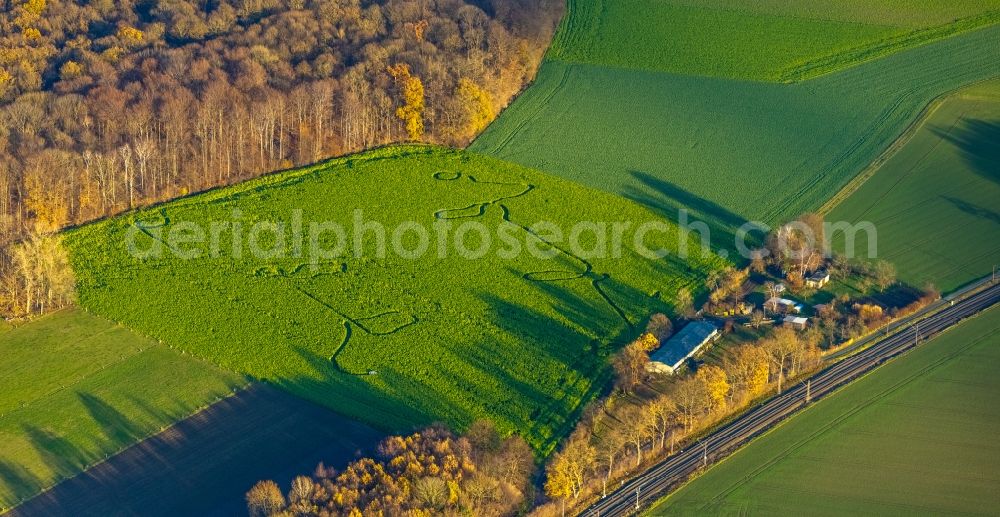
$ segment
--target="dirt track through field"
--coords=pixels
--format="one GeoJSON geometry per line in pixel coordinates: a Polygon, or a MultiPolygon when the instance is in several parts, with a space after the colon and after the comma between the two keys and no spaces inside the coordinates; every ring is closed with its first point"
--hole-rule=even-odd
{"type": "Polygon", "coordinates": [[[60,484],[11,511],[9,516],[110,515],[246,515],[244,493],[259,479],[274,479],[286,489],[295,475],[312,473],[319,461],[334,467],[341,467],[360,453],[371,451],[382,436],[379,432],[320,407],[259,383],[232,396],[156,435],[129,448],[104,463],[60,484]]]}

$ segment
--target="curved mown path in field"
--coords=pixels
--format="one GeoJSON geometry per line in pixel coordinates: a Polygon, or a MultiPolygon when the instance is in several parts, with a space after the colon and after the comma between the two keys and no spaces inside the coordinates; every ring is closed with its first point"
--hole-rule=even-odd
{"type": "Polygon", "coordinates": [[[455,209],[442,209],[434,213],[435,218],[449,220],[482,217],[490,206],[496,206],[500,209],[502,220],[519,228],[527,235],[538,240],[562,256],[579,263],[583,269],[579,271],[559,269],[535,271],[524,273],[521,277],[530,282],[557,282],[588,279],[598,295],[618,317],[622,319],[629,328],[635,328],[635,323],[630,320],[624,309],[615,302],[601,286],[601,283],[612,279],[609,273],[596,273],[591,262],[544,237],[530,227],[512,220],[510,208],[501,201],[519,198],[527,195],[536,189],[535,184],[481,181],[473,176],[465,176],[460,172],[449,173],[445,171],[440,171],[433,174],[433,179],[441,181],[457,181],[464,177],[473,183],[508,186],[519,186],[523,188],[522,192],[455,209]],[[454,216],[453,212],[463,212],[475,207],[477,213],[454,216]]]}
{"type": "Polygon", "coordinates": [[[339,372],[350,375],[361,376],[377,375],[378,371],[371,366],[363,371],[352,371],[343,367],[338,360],[338,356],[343,352],[352,339],[356,327],[368,335],[382,337],[392,335],[420,321],[416,316],[396,310],[387,311],[370,316],[358,318],[353,318],[330,304],[322,300],[312,293],[298,286],[293,286],[297,291],[340,317],[344,328],[344,336],[329,358],[339,372]],[[375,322],[388,316],[404,316],[407,321],[391,324],[382,329],[375,328],[368,322],[375,322]]]}

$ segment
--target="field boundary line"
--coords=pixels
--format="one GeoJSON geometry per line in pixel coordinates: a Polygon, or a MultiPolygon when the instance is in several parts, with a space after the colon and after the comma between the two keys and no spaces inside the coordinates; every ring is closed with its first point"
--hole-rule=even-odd
{"type": "Polygon", "coordinates": [[[74,306],[70,305],[70,306],[60,308],[50,312],[32,317],[22,318],[18,318],[0,321],[0,332],[8,332],[16,329],[24,325],[35,322],[44,320],[59,314],[72,310],[74,306]],[[6,324],[6,327],[2,327],[2,324],[6,324]]]}
{"type": "MultiPolygon", "coordinates": [[[[763,438],[792,421],[794,416],[810,409],[817,403],[840,393],[846,388],[882,369],[896,359],[908,355],[914,350],[922,348],[912,346],[893,355],[890,360],[885,360],[875,367],[870,369],[817,398],[814,402],[791,412],[772,425],[742,441],[728,452],[721,455],[706,469],[698,469],[676,483],[662,496],[655,499],[647,509],[666,502],[682,489],[714,468],[735,456],[751,444],[763,438]]],[[[957,354],[982,341],[986,336],[979,337],[973,342],[923,368],[921,372],[929,368],[935,368],[951,359],[957,354]]],[[[932,340],[946,334],[950,330],[958,328],[958,324],[953,324],[934,334],[932,340]]],[[[978,317],[983,313],[995,307],[991,306],[962,319],[963,322],[978,317]]],[[[731,487],[745,483],[748,476],[744,476],[731,487]]],[[[890,392],[899,387],[901,383],[897,383],[883,393],[890,392]]],[[[792,450],[798,446],[794,445],[784,450],[792,450]]],[[[854,408],[851,413],[855,413],[861,408],[854,408]]],[[[909,382],[913,380],[912,376],[904,381],[909,382]]],[[[842,420],[838,417],[836,421],[842,420]]]]}
{"type": "Polygon", "coordinates": [[[955,19],[948,23],[915,29],[875,41],[870,44],[847,49],[793,65],[779,71],[775,82],[786,84],[806,83],[811,80],[840,72],[865,63],[874,61],[961,35],[995,26],[1000,22],[1000,10],[993,10],[978,14],[955,19]]]}
{"type": "Polygon", "coordinates": [[[810,175],[808,170],[802,170],[803,174],[811,176],[810,180],[805,183],[795,192],[779,204],[772,206],[765,216],[765,220],[777,220],[782,214],[786,214],[811,190],[829,176],[836,173],[841,163],[861,153],[870,148],[874,151],[879,148],[871,142],[877,139],[879,132],[887,128],[887,123],[893,119],[893,115],[898,112],[912,92],[908,90],[901,93],[897,99],[883,109],[873,121],[864,128],[850,144],[820,168],[810,175]]]}
{"type": "Polygon", "coordinates": [[[954,94],[954,90],[937,97],[929,102],[921,111],[913,122],[884,150],[868,165],[858,173],[846,184],[816,211],[823,216],[828,215],[831,211],[856,192],[871,178],[914,137],[930,118],[944,103],[950,97],[954,94]]]}
{"type": "MultiPolygon", "coordinates": [[[[862,400],[837,417],[781,451],[708,501],[701,509],[712,503],[720,503],[721,499],[747,483],[761,472],[777,463],[816,438],[833,430],[849,418],[870,407],[876,402],[923,377],[960,356],[966,351],[992,335],[1000,326],[996,326],[950,353],[880,391],[862,400]]],[[[735,452],[724,457],[712,466],[717,465],[733,457],[751,443],[792,422],[793,418],[786,418],[764,433],[740,446],[735,452]]],[[[846,384],[843,388],[849,387],[873,374],[890,363],[885,362],[846,384]]],[[[816,401],[818,403],[844,392],[841,388],[816,401]]],[[[951,326],[934,336],[934,340],[957,327],[951,326]]],[[[896,358],[907,355],[918,348],[910,348],[896,358]]],[[[807,410],[814,408],[818,404],[811,404],[807,410]]]]}
{"type": "MultiPolygon", "coordinates": [[[[511,96],[507,103],[498,110],[488,124],[483,128],[464,146],[459,149],[470,152],[477,152],[470,150],[501,118],[525,93],[535,85],[543,68],[550,59],[549,56],[553,51],[557,41],[563,33],[569,34],[568,30],[564,31],[564,25],[569,23],[571,7],[575,3],[571,0],[565,2],[561,19],[556,23],[551,37],[545,50],[542,54],[537,66],[534,70],[530,80],[523,85],[520,90],[511,96]]],[[[362,150],[354,154],[362,154],[366,150],[362,150]]],[[[486,154],[485,150],[478,154],[486,154]]],[[[494,152],[500,150],[495,148],[494,152]]]]}
{"type": "MultiPolygon", "coordinates": [[[[101,373],[111,368],[124,363],[144,353],[154,347],[159,346],[164,346],[152,341],[151,343],[144,347],[135,349],[132,353],[122,355],[112,361],[99,365],[99,367],[84,374],[67,384],[62,384],[58,387],[22,403],[14,407],[9,411],[5,413],[0,412],[0,420],[1,420],[31,406],[41,400],[78,385],[92,377],[101,373]]],[[[116,325],[86,337],[76,342],[76,344],[81,344],[116,330],[122,330],[129,331],[128,328],[116,325]]]]}
{"type": "MultiPolygon", "coordinates": [[[[557,94],[564,89],[569,80],[570,71],[571,65],[565,64],[560,64],[560,78],[549,90],[542,93],[540,98],[526,97],[527,101],[521,103],[536,101],[534,106],[529,105],[522,110],[526,114],[512,127],[508,133],[493,146],[491,153],[500,153],[527,127],[535,120],[550,103],[557,94]]],[[[494,120],[500,120],[499,116],[494,120]]]]}
{"type": "Polygon", "coordinates": [[[165,208],[181,208],[196,207],[203,203],[219,203],[231,200],[235,196],[253,191],[259,192],[291,182],[305,181],[308,177],[328,173],[332,167],[343,166],[350,168],[352,163],[374,161],[385,159],[379,152],[389,149],[403,150],[405,156],[425,154],[435,148],[454,152],[462,149],[441,145],[415,142],[376,145],[346,154],[330,156],[296,167],[283,168],[269,171],[262,174],[232,183],[209,187],[174,197],[153,201],[113,214],[82,221],[59,228],[57,233],[64,235],[98,223],[103,223],[128,216],[132,217],[154,209],[165,208]]]}
{"type": "Polygon", "coordinates": [[[153,429],[150,433],[138,438],[134,441],[127,443],[112,453],[105,453],[105,457],[83,467],[77,472],[68,476],[62,476],[56,475],[51,483],[29,496],[24,497],[14,502],[6,508],[0,501],[0,516],[24,503],[50,491],[61,483],[88,473],[92,469],[108,461],[128,449],[136,446],[148,440],[205,411],[221,401],[234,397],[243,391],[250,389],[255,383],[251,382],[242,386],[231,388],[230,392],[220,396],[201,406],[195,407],[190,413],[167,425],[161,425],[159,429],[153,429]]]}
{"type": "Polygon", "coordinates": [[[892,143],[867,166],[858,173],[821,206],[817,209],[817,213],[822,216],[826,216],[844,201],[856,192],[870,179],[892,158],[904,147],[908,144],[945,102],[961,96],[961,91],[970,87],[997,79],[996,77],[972,82],[942,93],[933,99],[918,113],[916,117],[892,143]]]}

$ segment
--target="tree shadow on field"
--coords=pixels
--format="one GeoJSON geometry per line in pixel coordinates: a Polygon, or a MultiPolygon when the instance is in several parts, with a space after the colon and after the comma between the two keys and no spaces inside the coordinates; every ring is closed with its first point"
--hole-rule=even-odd
{"type": "MultiPolygon", "coordinates": [[[[190,413],[191,409],[187,404],[176,402],[169,408],[164,405],[157,406],[139,397],[133,396],[129,396],[129,402],[139,408],[141,412],[151,417],[155,422],[175,422],[180,420],[185,417],[190,413]]],[[[232,385],[229,389],[234,390],[238,388],[238,385],[232,385]]]]}
{"type": "MultiPolygon", "coordinates": [[[[438,369],[451,379],[453,389],[446,389],[424,378],[419,371],[405,368],[407,357],[401,357],[402,364],[397,368],[390,362],[380,362],[371,383],[347,375],[333,368],[327,359],[307,349],[296,347],[295,352],[312,366],[313,374],[272,380],[268,383],[324,405],[343,406],[346,401],[356,409],[346,411],[388,432],[405,434],[443,420],[458,432],[477,418],[492,416],[503,428],[507,422],[536,438],[537,453],[548,452],[568,429],[564,416],[577,411],[576,400],[566,401],[566,396],[547,392],[533,376],[539,372],[513,368],[507,357],[517,352],[522,343],[542,343],[533,353],[539,365],[555,361],[567,364],[579,361],[582,355],[580,350],[569,350],[551,343],[563,343],[562,336],[573,330],[531,309],[523,309],[487,294],[483,298],[494,301],[493,305],[502,315],[496,321],[506,323],[499,334],[487,331],[473,342],[458,341],[446,343],[447,353],[439,364],[426,367],[438,369]],[[530,417],[522,419],[508,407],[511,401],[537,401],[537,409],[530,417]],[[498,393],[507,392],[509,400],[489,399],[490,385],[502,386],[498,393]],[[533,329],[530,337],[516,331],[523,326],[533,329]],[[485,388],[476,384],[475,379],[490,379],[485,388]],[[471,408],[467,405],[470,394],[478,396],[471,408]],[[552,357],[555,351],[562,353],[558,359],[552,357]]],[[[588,365],[575,378],[587,377],[593,368],[588,365]]]]}
{"type": "Polygon", "coordinates": [[[44,486],[43,481],[22,466],[5,460],[0,460],[0,484],[9,492],[10,492],[15,500],[20,500],[30,496],[36,493],[40,487],[44,486]]]}
{"type": "Polygon", "coordinates": [[[526,289],[513,297],[504,297],[493,292],[479,292],[478,297],[490,305],[493,325],[539,358],[538,365],[554,363],[563,365],[562,373],[555,374],[550,383],[541,386],[513,378],[495,359],[484,353],[472,354],[470,359],[502,380],[517,385],[520,393],[537,403],[531,414],[530,427],[535,436],[546,437],[541,449],[550,450],[564,436],[569,433],[587,402],[608,390],[610,375],[608,357],[638,335],[646,322],[646,317],[654,311],[670,311],[666,303],[612,277],[600,277],[600,293],[593,286],[594,277],[588,275],[580,278],[551,281],[526,281],[526,289]],[[628,322],[622,319],[619,310],[628,317],[628,322]],[[555,314],[547,311],[544,306],[550,307],[555,314]]]}
{"type": "Polygon", "coordinates": [[[997,224],[1000,224],[1000,213],[985,207],[971,203],[961,199],[949,196],[943,196],[941,197],[963,212],[990,221],[997,224]]]}
{"type": "Polygon", "coordinates": [[[94,395],[86,393],[77,393],[78,397],[91,417],[100,427],[107,441],[112,444],[117,443],[130,443],[144,436],[141,427],[129,420],[124,414],[94,395]]]}
{"type": "MultiPolygon", "coordinates": [[[[319,462],[339,466],[373,449],[383,435],[366,425],[261,383],[255,383],[176,423],[167,429],[137,443],[81,474],[64,481],[13,510],[10,515],[143,515],[154,516],[191,515],[240,515],[246,512],[244,493],[260,479],[273,479],[286,485],[295,475],[311,473],[319,462]]],[[[33,482],[27,475],[0,462],[0,479],[8,482],[33,482]]],[[[103,401],[94,408],[101,416],[107,416],[103,401]]]]}
{"type": "Polygon", "coordinates": [[[492,293],[481,293],[481,298],[490,305],[495,316],[492,322],[502,332],[497,345],[514,340],[520,349],[517,353],[529,356],[538,366],[554,363],[565,366],[560,371],[544,372],[538,371],[520,372],[501,362],[487,350],[469,352],[469,360],[480,369],[488,372],[500,382],[512,386],[521,399],[532,401],[532,407],[526,421],[514,423],[542,441],[537,444],[541,454],[547,453],[570,431],[585,402],[594,397],[602,388],[606,379],[607,351],[600,342],[589,335],[532,307],[502,298],[492,293]],[[526,380],[532,375],[552,375],[541,382],[526,380]],[[580,392],[580,382],[588,383],[580,392]],[[514,373],[521,373],[523,378],[516,378],[514,373]]]}
{"type": "Polygon", "coordinates": [[[330,359],[301,346],[292,346],[293,351],[309,365],[312,373],[269,380],[268,383],[322,405],[329,407],[337,400],[348,401],[359,409],[351,412],[369,422],[374,422],[384,430],[396,432],[409,429],[401,422],[408,422],[420,424],[434,422],[433,418],[424,411],[414,406],[409,398],[398,387],[401,380],[405,381],[406,376],[393,369],[380,364],[376,374],[381,382],[377,384],[364,382],[360,377],[339,371],[330,359]]]}
{"type": "Polygon", "coordinates": [[[932,128],[933,133],[958,148],[964,158],[972,167],[976,173],[1000,185],[1000,121],[973,119],[964,121],[950,131],[940,128],[932,128]]]}
{"type": "MultiPolygon", "coordinates": [[[[698,232],[697,223],[705,223],[710,230],[709,241],[714,249],[736,250],[735,243],[737,229],[749,221],[719,204],[688,191],[673,183],[643,171],[631,170],[630,175],[639,182],[639,186],[629,185],[624,195],[629,199],[645,206],[681,227],[683,223],[697,238],[698,232]],[[687,221],[682,221],[681,210],[687,211],[687,221]]],[[[751,232],[746,238],[746,245],[751,248],[761,246],[761,232],[751,232]]],[[[722,188],[738,188],[734,185],[727,185],[722,188]]]]}
{"type": "Polygon", "coordinates": [[[72,475],[80,471],[90,463],[96,459],[97,455],[86,451],[71,442],[67,439],[51,431],[27,423],[23,428],[26,437],[42,458],[44,463],[60,476],[72,475]]]}
{"type": "MultiPolygon", "coordinates": [[[[23,506],[16,507],[11,515],[27,514],[74,514],[79,512],[64,509],[82,504],[74,496],[62,497],[68,493],[86,493],[88,499],[101,499],[101,504],[114,504],[119,494],[110,488],[126,483],[124,479],[135,474],[146,474],[153,468],[149,465],[124,465],[113,462],[123,450],[139,447],[148,442],[147,436],[159,429],[148,422],[172,422],[196,419],[197,415],[191,416],[196,407],[182,400],[173,400],[173,409],[156,408],[136,397],[129,397],[145,417],[131,418],[94,393],[76,392],[77,397],[88,416],[77,417],[81,423],[95,426],[98,430],[84,435],[66,435],[61,422],[54,426],[56,430],[32,424],[21,425],[24,437],[40,458],[46,469],[45,474],[38,475],[10,461],[0,459],[0,481],[18,500],[27,499],[23,506]],[[56,483],[56,487],[39,494],[39,490],[56,483]],[[32,508],[46,510],[36,512],[32,508]]],[[[229,391],[222,391],[219,396],[229,395],[229,391]]],[[[153,439],[165,435],[159,432],[153,439]]],[[[157,458],[146,458],[147,463],[157,458]]]]}

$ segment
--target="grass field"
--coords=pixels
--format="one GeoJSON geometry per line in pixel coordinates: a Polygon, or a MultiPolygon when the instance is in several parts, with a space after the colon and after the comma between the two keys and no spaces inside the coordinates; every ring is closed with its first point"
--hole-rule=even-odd
{"type": "MultiPolygon", "coordinates": [[[[716,255],[649,261],[628,250],[622,258],[587,258],[539,238],[536,222],[632,222],[677,218],[681,207],[712,224],[716,246],[732,248],[731,232],[748,218],[774,223],[817,207],[885,149],[933,97],[963,85],[999,75],[1000,27],[996,22],[1000,1],[893,0],[875,12],[862,0],[801,1],[574,0],[537,80],[474,144],[472,153],[422,147],[387,148],[202,194],[70,231],[67,238],[83,308],[182,350],[186,356],[81,311],[65,312],[10,331],[0,324],[0,348],[15,366],[0,373],[0,506],[16,502],[162,428],[244,383],[245,374],[390,432],[441,420],[460,429],[475,418],[490,417],[503,430],[521,433],[541,455],[548,453],[571,426],[578,411],[608,380],[607,356],[634,335],[651,312],[672,310],[671,296],[681,285],[698,291],[708,271],[725,265],[716,255]],[[331,220],[350,225],[356,210],[391,229],[399,225],[474,222],[507,229],[519,240],[552,252],[553,259],[423,255],[415,258],[340,255],[311,263],[289,243],[263,239],[284,255],[276,258],[238,256],[224,248],[220,257],[134,259],[125,249],[130,235],[143,246],[157,246],[157,236],[188,224],[290,222],[298,211],[306,222],[331,220]]],[[[864,214],[884,218],[889,229],[884,257],[896,260],[905,281],[933,275],[944,289],[987,261],[961,233],[948,234],[946,245],[961,249],[962,265],[929,260],[926,246],[893,227],[909,215],[891,211],[920,192],[941,189],[933,178],[892,190],[895,204],[864,214]]],[[[945,209],[970,232],[996,231],[997,220],[989,198],[997,180],[983,173],[996,162],[967,146],[963,169],[957,149],[941,160],[963,177],[963,191],[945,209]]],[[[852,215],[890,177],[881,172],[838,209],[852,215]]],[[[650,239],[652,245],[676,251],[680,238],[675,229],[650,239]]],[[[82,484],[70,498],[87,507],[88,485],[82,484]]],[[[943,230],[928,221],[927,239],[944,239],[943,230]]],[[[198,462],[188,449],[177,462],[198,462]]],[[[964,140],[983,136],[956,132],[964,140]]]]}
{"type": "MultiPolygon", "coordinates": [[[[750,218],[773,224],[817,207],[871,162],[901,134],[929,101],[942,93],[985,78],[1000,76],[1000,62],[991,50],[1000,45],[1000,24],[906,50],[801,83],[787,84],[731,80],[563,61],[557,48],[543,65],[535,85],[524,93],[472,144],[472,149],[559,175],[606,191],[621,194],[675,218],[680,207],[715,226],[718,236],[712,242],[732,245],[728,232],[750,218]]],[[[602,41],[608,51],[628,56],[633,50],[617,46],[628,42],[603,41],[593,33],[568,21],[560,38],[575,41],[602,41]]],[[[653,20],[632,18],[634,32],[641,33],[653,20]]]]}
{"type": "MultiPolygon", "coordinates": [[[[877,169],[865,183],[830,212],[833,220],[870,221],[876,225],[880,256],[895,263],[901,279],[917,286],[930,281],[946,292],[989,273],[1000,260],[1000,155],[1000,81],[990,81],[966,89],[942,101],[902,147],[877,169]]],[[[863,235],[857,245],[866,248],[867,240],[863,235]]],[[[836,242],[837,247],[843,250],[843,242],[836,242]]]]}
{"type": "MultiPolygon", "coordinates": [[[[391,431],[442,420],[460,428],[477,417],[490,417],[504,430],[521,432],[540,452],[547,452],[564,433],[579,407],[604,385],[608,372],[606,359],[620,341],[634,336],[652,311],[670,311],[672,301],[659,293],[673,293],[682,285],[698,291],[707,271],[724,264],[715,256],[649,261],[627,246],[622,257],[586,259],[567,250],[565,243],[553,248],[525,230],[547,220],[557,224],[565,231],[576,221],[643,223],[657,217],[634,203],[488,157],[430,147],[404,147],[379,150],[265,178],[82,228],[67,235],[82,306],[229,369],[264,379],[314,401],[391,431]],[[375,238],[368,234],[360,259],[351,252],[310,266],[306,258],[234,258],[232,251],[191,260],[173,258],[138,260],[126,253],[127,236],[138,229],[232,220],[236,209],[245,228],[255,221],[290,221],[294,209],[301,209],[303,222],[331,220],[351,225],[358,208],[366,221],[382,222],[390,230],[407,221],[419,224],[478,222],[508,229],[519,240],[554,254],[546,260],[524,253],[505,259],[493,253],[475,261],[461,257],[447,245],[445,258],[435,250],[416,259],[374,255],[375,238]]],[[[679,238],[675,229],[650,234],[649,246],[677,250],[679,238]]],[[[327,233],[322,243],[329,250],[337,237],[327,233]]],[[[279,246],[291,254],[294,244],[290,238],[279,246]]],[[[142,233],[139,244],[155,242],[142,233]]]]}
{"type": "Polygon", "coordinates": [[[138,440],[156,432],[246,383],[242,378],[176,352],[104,320],[78,310],[68,310],[53,314],[0,334],[0,353],[4,367],[0,371],[0,508],[8,507],[64,478],[74,475],[138,440]]]}
{"type": "Polygon", "coordinates": [[[856,0],[751,2],[747,0],[711,0],[707,2],[684,0],[570,0],[565,22],[551,46],[550,58],[567,62],[730,78],[775,81],[801,80],[920,44],[1000,21],[1000,1],[896,0],[873,8],[869,3],[856,0]]]}
{"type": "Polygon", "coordinates": [[[1000,446],[994,438],[1000,412],[996,399],[1000,394],[1000,378],[994,372],[1000,357],[1000,308],[994,308],[937,338],[817,404],[718,464],[659,504],[649,515],[840,515],[989,514],[1000,504],[1000,478],[995,467],[1000,461],[1000,446]]]}
{"type": "Polygon", "coordinates": [[[246,515],[245,493],[260,479],[273,479],[287,489],[294,476],[312,472],[320,462],[338,468],[355,459],[358,454],[370,454],[384,436],[368,427],[275,388],[255,384],[181,422],[15,508],[10,516],[65,515],[81,516],[140,515],[146,517],[188,515],[211,516],[246,515]]]}
{"type": "Polygon", "coordinates": [[[954,21],[1000,10],[1000,3],[994,0],[882,0],[875,9],[868,0],[759,0],[752,2],[745,0],[670,0],[677,5],[695,5],[730,10],[751,10],[755,12],[843,22],[864,23],[915,28],[921,28],[948,24],[954,21]]]}

